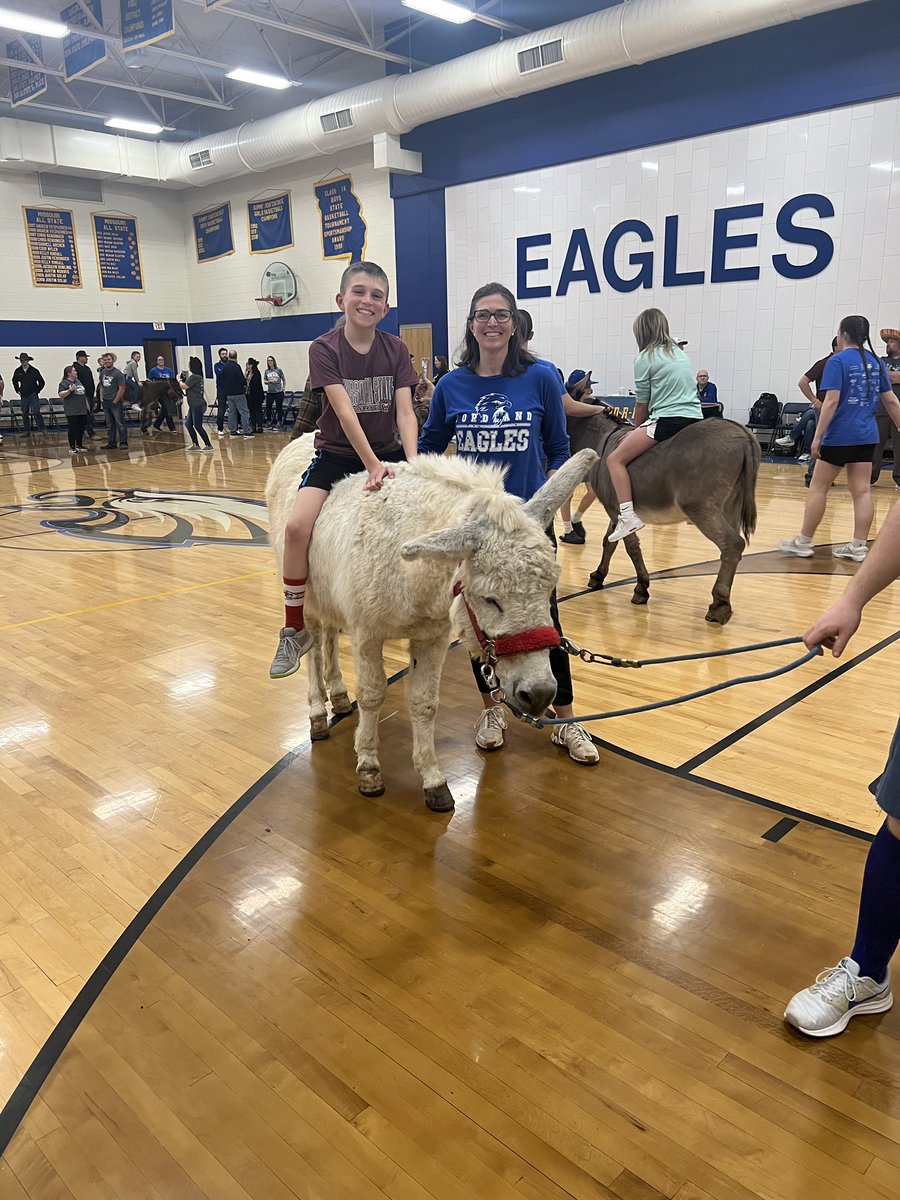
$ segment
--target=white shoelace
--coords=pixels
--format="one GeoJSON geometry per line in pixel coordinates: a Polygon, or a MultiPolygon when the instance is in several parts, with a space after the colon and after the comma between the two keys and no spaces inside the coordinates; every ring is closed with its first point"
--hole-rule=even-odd
{"type": "Polygon", "coordinates": [[[857,997],[857,987],[859,980],[844,965],[838,965],[823,971],[818,975],[810,990],[812,993],[818,992],[828,1000],[838,998],[842,991],[847,1001],[852,1003],[857,997]]]}

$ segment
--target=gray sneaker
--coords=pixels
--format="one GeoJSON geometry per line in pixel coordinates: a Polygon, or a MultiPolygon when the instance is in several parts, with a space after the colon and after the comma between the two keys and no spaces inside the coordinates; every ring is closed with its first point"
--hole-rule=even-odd
{"type": "Polygon", "coordinates": [[[272,662],[269,672],[271,678],[283,678],[291,675],[297,671],[301,658],[312,648],[314,641],[313,637],[306,628],[298,631],[287,627],[281,630],[278,648],[272,662]]]}
{"type": "Polygon", "coordinates": [[[889,972],[881,983],[859,975],[859,966],[846,956],[839,964],[820,973],[813,984],[793,997],[785,1012],[785,1020],[800,1032],[812,1037],[830,1037],[842,1032],[852,1018],[858,1015],[882,1013],[890,1009],[893,1002],[889,972]]]}

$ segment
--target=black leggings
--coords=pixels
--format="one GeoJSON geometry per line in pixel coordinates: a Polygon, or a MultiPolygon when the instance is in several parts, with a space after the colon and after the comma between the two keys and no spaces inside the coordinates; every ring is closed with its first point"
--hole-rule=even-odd
{"type": "Polygon", "coordinates": [[[273,424],[273,406],[274,408],[274,420],[279,426],[283,423],[284,417],[284,391],[278,392],[267,392],[265,406],[265,422],[270,425],[273,424]]]}
{"type": "MultiPolygon", "coordinates": [[[[561,646],[554,646],[549,649],[550,667],[557,684],[557,690],[553,705],[565,707],[573,705],[574,697],[569,656],[561,646]]],[[[481,662],[477,659],[471,657],[470,661],[479,691],[483,694],[489,694],[492,689],[485,683],[480,670],[481,662]]],[[[560,622],[556,588],[551,593],[550,602],[551,622],[562,638],[563,635],[560,622]]],[[[546,531],[555,549],[557,543],[553,527],[551,526],[546,531]]]]}
{"type": "Polygon", "coordinates": [[[87,414],[79,414],[75,415],[66,415],[68,443],[70,449],[83,449],[83,441],[88,419],[87,414]]]}

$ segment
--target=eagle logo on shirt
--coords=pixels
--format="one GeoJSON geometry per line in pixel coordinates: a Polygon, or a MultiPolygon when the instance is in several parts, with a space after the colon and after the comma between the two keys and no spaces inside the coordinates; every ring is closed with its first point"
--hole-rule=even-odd
{"type": "Polygon", "coordinates": [[[475,414],[480,417],[487,417],[489,423],[496,425],[505,424],[511,420],[511,403],[507,396],[502,393],[488,393],[478,399],[475,406],[475,414]]]}

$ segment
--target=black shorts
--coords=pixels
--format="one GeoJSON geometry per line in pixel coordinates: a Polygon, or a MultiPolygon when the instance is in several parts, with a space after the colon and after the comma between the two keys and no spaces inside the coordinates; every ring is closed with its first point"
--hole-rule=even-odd
{"type": "MultiPolygon", "coordinates": [[[[354,454],[350,456],[339,456],[324,450],[317,450],[300,483],[299,488],[312,487],[328,492],[340,481],[350,475],[368,471],[361,459],[354,454]]],[[[388,463],[406,462],[405,452],[401,448],[395,451],[386,452],[380,456],[381,461],[388,463]]]]}
{"type": "Polygon", "coordinates": [[[864,462],[872,463],[877,444],[867,444],[865,445],[841,445],[837,446],[821,445],[819,451],[819,456],[824,462],[836,467],[842,467],[851,463],[864,462]]]}
{"type": "Polygon", "coordinates": [[[683,429],[697,422],[703,418],[671,417],[660,417],[655,420],[651,418],[647,423],[646,433],[658,443],[672,438],[683,429]]]}

